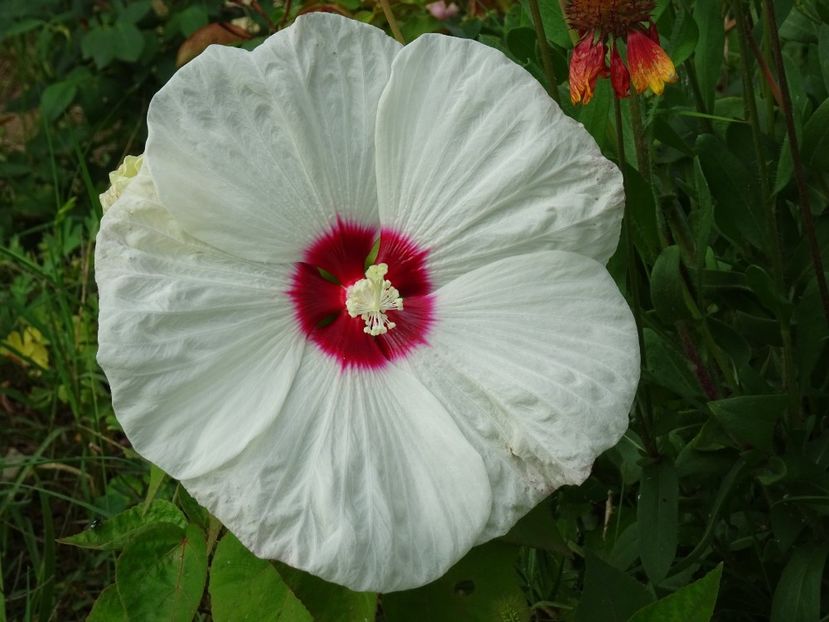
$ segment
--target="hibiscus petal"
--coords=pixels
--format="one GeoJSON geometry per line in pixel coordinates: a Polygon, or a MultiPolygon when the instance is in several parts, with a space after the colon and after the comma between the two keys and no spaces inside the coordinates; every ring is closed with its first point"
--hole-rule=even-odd
{"type": "Polygon", "coordinates": [[[604,262],[612,255],[619,237],[623,198],[621,174],[600,152],[594,141],[579,124],[563,114],[533,77],[496,50],[473,41],[427,34],[406,47],[394,60],[390,81],[381,99],[377,119],[377,177],[381,223],[406,232],[418,243],[431,248],[430,263],[436,284],[443,284],[471,269],[509,255],[553,248],[578,252],[604,262]]]}
{"type": "Polygon", "coordinates": [[[635,325],[631,312],[605,268],[592,259],[570,252],[548,251],[504,259],[471,272],[436,291],[436,322],[430,337],[431,347],[415,351],[408,360],[412,370],[453,416],[463,432],[485,459],[493,492],[492,514],[480,542],[505,533],[517,519],[558,486],[581,483],[588,475],[595,457],[616,443],[628,426],[628,415],[639,377],[639,351],[635,325]]]}
{"type": "Polygon", "coordinates": [[[285,294],[290,268],[265,266],[224,254],[184,234],[169,213],[158,203],[152,180],[145,167],[103,219],[96,249],[96,276],[100,292],[99,361],[110,381],[114,408],[119,420],[136,450],[175,477],[193,477],[218,466],[235,456],[272,421],[281,408],[305,346],[294,319],[291,303],[285,294]]]}
{"type": "Polygon", "coordinates": [[[492,502],[484,464],[438,401],[412,376],[393,365],[378,371],[342,372],[338,364],[315,349],[308,349],[281,413],[273,425],[233,461],[209,474],[182,482],[189,491],[260,557],[274,558],[355,590],[391,591],[419,586],[440,576],[472,546],[487,519],[492,502]]]}
{"type": "Polygon", "coordinates": [[[148,114],[149,136],[146,149],[161,200],[188,233],[227,252],[252,260],[278,262],[297,261],[316,235],[329,228],[339,217],[354,217],[363,223],[378,222],[374,159],[374,136],[376,107],[399,45],[377,28],[333,15],[318,13],[299,17],[294,25],[269,38],[253,52],[214,45],[177,72],[153,99],[148,114]]]}

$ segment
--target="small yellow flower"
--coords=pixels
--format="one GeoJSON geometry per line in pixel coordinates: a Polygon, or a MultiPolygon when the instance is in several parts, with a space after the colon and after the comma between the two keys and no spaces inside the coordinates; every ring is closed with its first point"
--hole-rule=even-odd
{"type": "Polygon", "coordinates": [[[12,331],[0,346],[0,352],[16,363],[24,367],[29,367],[31,360],[41,369],[48,369],[49,363],[49,358],[46,341],[39,329],[28,326],[21,331],[12,331]],[[29,360],[21,359],[18,355],[24,356],[29,360]]]}

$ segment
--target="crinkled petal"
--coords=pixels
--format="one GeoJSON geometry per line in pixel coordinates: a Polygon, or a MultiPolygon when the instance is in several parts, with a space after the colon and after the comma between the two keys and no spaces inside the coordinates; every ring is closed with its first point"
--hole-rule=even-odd
{"type": "Polygon", "coordinates": [[[418,350],[408,359],[412,370],[453,416],[463,432],[484,458],[493,492],[493,508],[480,542],[505,533],[519,517],[560,485],[581,483],[588,475],[595,457],[616,443],[628,426],[628,415],[639,377],[639,353],[635,322],[626,303],[604,267],[592,259],[569,252],[551,251],[506,258],[458,278],[436,292],[436,321],[429,348],[418,350]]]}
{"type": "Polygon", "coordinates": [[[533,77],[498,51],[470,40],[427,34],[405,47],[393,62],[391,78],[379,104],[377,124],[377,176],[381,223],[410,234],[416,243],[430,248],[430,264],[436,285],[444,284],[464,272],[514,254],[547,249],[561,249],[580,253],[604,262],[611,256],[618,242],[623,202],[622,178],[617,168],[601,155],[594,141],[580,125],[563,114],[533,77]]]}
{"type": "Polygon", "coordinates": [[[306,345],[297,328],[286,292],[290,268],[263,266],[222,253],[183,233],[177,223],[157,200],[151,178],[145,167],[103,219],[97,241],[96,276],[100,293],[99,340],[98,360],[110,381],[115,413],[136,450],[176,478],[193,477],[214,469],[232,458],[262,432],[279,413],[306,345]]]}
{"type": "Polygon", "coordinates": [[[299,17],[294,25],[272,36],[252,52],[214,45],[178,71],[152,100],[148,116],[149,136],[146,150],[161,199],[186,232],[222,250],[254,261],[296,262],[315,236],[329,228],[338,216],[377,223],[377,204],[374,156],[375,117],[378,100],[388,78],[391,63],[400,46],[379,29],[334,15],[318,13],[299,17]]]}
{"type": "Polygon", "coordinates": [[[277,559],[355,590],[391,591],[416,587],[439,577],[471,547],[487,519],[491,502],[490,490],[483,462],[438,401],[412,376],[393,365],[378,371],[342,372],[340,366],[317,349],[308,349],[278,419],[232,462],[208,474],[182,482],[189,491],[260,557],[277,559]]]}

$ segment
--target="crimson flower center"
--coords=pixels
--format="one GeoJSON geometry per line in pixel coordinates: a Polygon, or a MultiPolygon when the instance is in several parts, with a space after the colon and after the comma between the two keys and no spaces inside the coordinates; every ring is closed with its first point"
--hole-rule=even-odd
{"type": "Polygon", "coordinates": [[[377,369],[427,343],[427,337],[434,320],[432,286],[426,265],[428,252],[403,234],[388,228],[381,229],[339,219],[331,229],[316,239],[304,252],[302,260],[295,264],[289,296],[293,300],[295,318],[306,338],[339,363],[342,369],[357,368],[377,369]]]}

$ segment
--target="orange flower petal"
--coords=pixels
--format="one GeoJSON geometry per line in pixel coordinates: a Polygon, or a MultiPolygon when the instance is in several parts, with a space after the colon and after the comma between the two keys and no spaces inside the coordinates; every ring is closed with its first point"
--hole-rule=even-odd
{"type": "Polygon", "coordinates": [[[627,36],[627,58],[633,85],[637,92],[641,93],[649,87],[656,95],[661,95],[665,84],[677,81],[677,75],[673,63],[661,46],[646,34],[634,29],[627,36]]]}
{"type": "Polygon", "coordinates": [[[605,62],[606,50],[604,44],[600,41],[594,44],[592,33],[588,33],[579,41],[574,50],[570,64],[569,79],[571,100],[573,104],[581,103],[586,104],[592,99],[596,81],[599,77],[607,75],[606,60],[605,62]]]}

